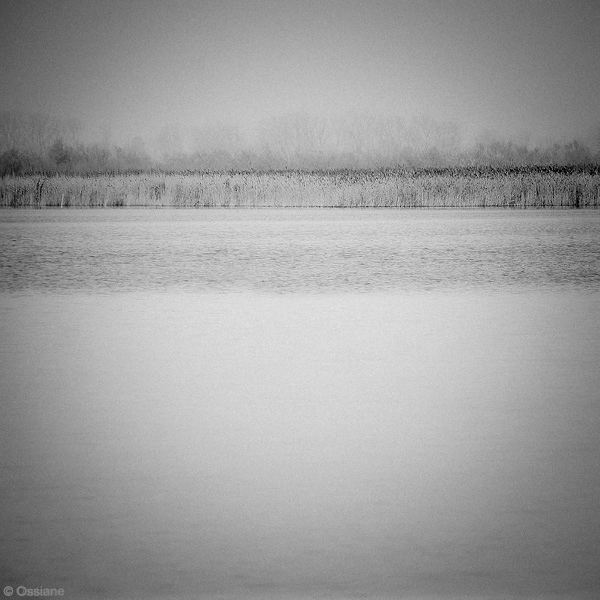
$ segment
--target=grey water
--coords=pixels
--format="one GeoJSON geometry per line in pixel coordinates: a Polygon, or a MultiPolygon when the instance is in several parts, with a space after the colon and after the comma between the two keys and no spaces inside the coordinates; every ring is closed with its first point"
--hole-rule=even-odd
{"type": "Polygon", "coordinates": [[[114,210],[0,211],[0,585],[16,589],[62,588],[65,598],[597,598],[600,588],[600,211],[322,210],[114,210]]]}

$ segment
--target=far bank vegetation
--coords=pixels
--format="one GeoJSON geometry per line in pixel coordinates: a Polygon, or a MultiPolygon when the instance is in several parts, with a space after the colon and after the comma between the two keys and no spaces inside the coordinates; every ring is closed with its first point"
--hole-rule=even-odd
{"type": "Polygon", "coordinates": [[[337,208],[493,208],[597,208],[600,204],[600,168],[572,168],[503,169],[479,169],[367,170],[305,171],[108,174],[97,176],[5,176],[0,182],[0,208],[92,208],[101,207],[244,208],[326,207],[337,208]]]}
{"type": "Polygon", "coordinates": [[[83,142],[83,126],[75,120],[64,121],[46,116],[0,112],[0,207],[26,208],[79,207],[150,207],[211,208],[286,207],[498,207],[522,208],[547,207],[597,208],[599,204],[600,168],[600,126],[591,129],[587,140],[538,145],[523,140],[519,142],[483,136],[469,146],[463,143],[458,126],[425,118],[408,121],[398,118],[361,117],[354,120],[326,120],[301,113],[286,115],[265,124],[252,144],[234,127],[216,124],[184,131],[176,126],[162,127],[151,148],[140,138],[123,145],[83,142]]]}

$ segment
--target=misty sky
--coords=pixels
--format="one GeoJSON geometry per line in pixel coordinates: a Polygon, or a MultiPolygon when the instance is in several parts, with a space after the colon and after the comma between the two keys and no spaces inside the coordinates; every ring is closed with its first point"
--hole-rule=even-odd
{"type": "Polygon", "coordinates": [[[274,115],[300,111],[316,115],[352,116],[365,113],[410,117],[424,115],[461,124],[467,133],[487,129],[512,137],[528,132],[535,137],[574,137],[600,122],[600,2],[596,0],[413,0],[297,0],[204,0],[0,0],[0,110],[32,111],[81,120],[87,131],[119,141],[138,135],[153,136],[164,124],[203,125],[217,121],[251,127],[274,115]]]}

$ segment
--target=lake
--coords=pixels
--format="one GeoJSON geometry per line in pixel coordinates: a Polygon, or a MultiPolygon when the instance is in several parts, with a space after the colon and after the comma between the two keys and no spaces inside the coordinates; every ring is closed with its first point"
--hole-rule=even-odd
{"type": "Polygon", "coordinates": [[[96,210],[0,211],[0,585],[63,589],[65,598],[286,598],[515,598],[592,599],[600,594],[600,214],[591,210],[96,210]]]}

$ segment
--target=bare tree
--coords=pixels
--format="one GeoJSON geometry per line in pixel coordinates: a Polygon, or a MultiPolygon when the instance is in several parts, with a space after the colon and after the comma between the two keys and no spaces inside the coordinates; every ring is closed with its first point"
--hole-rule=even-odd
{"type": "Polygon", "coordinates": [[[5,111],[0,114],[0,149],[4,151],[14,149],[24,150],[26,146],[27,138],[26,116],[20,113],[12,111],[5,111]]]}
{"type": "Polygon", "coordinates": [[[60,120],[40,113],[30,114],[28,121],[29,133],[33,151],[42,154],[46,154],[53,143],[61,137],[63,128],[60,120]]]}
{"type": "Polygon", "coordinates": [[[59,139],[66,137],[65,133],[68,129],[60,119],[40,113],[29,114],[12,111],[0,113],[0,148],[7,149],[15,149],[36,154],[45,155],[53,144],[59,139]]]}
{"type": "Polygon", "coordinates": [[[67,143],[74,147],[81,145],[81,138],[83,131],[83,127],[82,122],[75,118],[70,118],[64,122],[63,127],[64,137],[67,143]]]}
{"type": "Polygon", "coordinates": [[[197,127],[192,130],[192,145],[194,150],[199,153],[204,154],[219,152],[225,152],[232,156],[236,156],[245,150],[246,143],[240,130],[239,126],[222,123],[213,123],[213,124],[197,127]]]}
{"type": "Polygon", "coordinates": [[[260,135],[264,151],[274,157],[287,167],[316,167],[323,162],[328,148],[331,144],[331,124],[327,119],[314,116],[304,112],[299,112],[282,115],[263,124],[260,135]]]}
{"type": "Polygon", "coordinates": [[[156,139],[156,145],[159,153],[164,160],[170,160],[183,153],[183,142],[180,127],[174,124],[170,124],[162,127],[156,139]]]}

